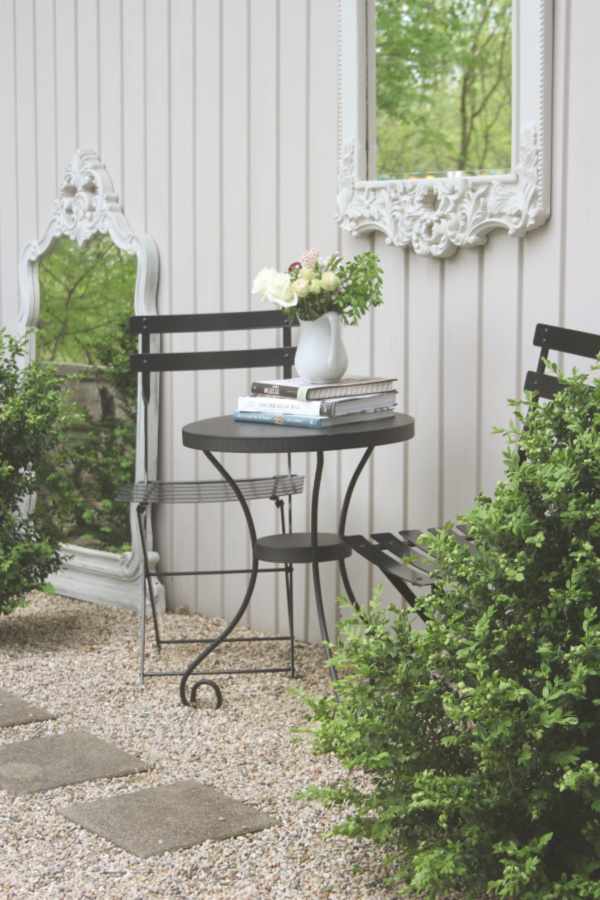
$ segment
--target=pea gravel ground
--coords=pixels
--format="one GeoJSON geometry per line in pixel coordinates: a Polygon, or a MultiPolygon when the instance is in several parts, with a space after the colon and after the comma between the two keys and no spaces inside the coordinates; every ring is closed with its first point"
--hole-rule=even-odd
{"type": "MultiPolygon", "coordinates": [[[[225,694],[222,709],[186,708],[179,703],[178,679],[154,678],[138,684],[139,617],[131,613],[34,592],[28,606],[0,618],[0,688],[58,715],[55,720],[0,729],[0,742],[4,744],[77,729],[93,734],[142,759],[151,767],[146,773],[71,786],[37,794],[14,797],[0,790],[0,897],[72,900],[141,900],[145,898],[219,898],[223,900],[317,900],[389,900],[397,895],[385,883],[381,850],[366,842],[324,836],[344,813],[294,798],[308,784],[331,784],[345,774],[336,759],[312,756],[307,746],[293,741],[292,728],[302,726],[306,705],[288,691],[289,678],[278,674],[218,678],[225,694]],[[192,778],[260,809],[277,819],[279,825],[252,835],[214,842],[141,860],[68,821],[58,811],[66,805],[192,778]]],[[[313,692],[330,690],[321,647],[298,645],[299,685],[313,692]]],[[[168,614],[162,617],[165,633],[213,634],[218,622],[197,617],[168,614]]],[[[237,645],[238,660],[242,666],[284,653],[282,644],[252,645],[237,645]]],[[[175,666],[179,649],[168,650],[175,666]]]]}

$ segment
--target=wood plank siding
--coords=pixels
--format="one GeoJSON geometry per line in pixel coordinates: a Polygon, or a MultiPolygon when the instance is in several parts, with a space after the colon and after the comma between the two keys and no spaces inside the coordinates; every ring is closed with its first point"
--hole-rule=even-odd
{"type": "MultiPolygon", "coordinates": [[[[552,210],[548,224],[519,240],[495,231],[485,245],[440,261],[387,245],[381,235],[354,239],[335,225],[339,101],[337,0],[2,0],[0,7],[0,324],[15,333],[19,307],[17,260],[22,246],[45,230],[63,173],[77,148],[94,149],[107,167],[132,229],[153,235],[160,253],[159,312],[176,313],[252,309],[260,302],[249,294],[253,275],[263,266],[285,267],[311,246],[349,256],[369,248],[379,253],[384,267],[384,305],[344,336],[353,372],[397,376],[401,408],[416,417],[416,436],[409,446],[379,448],[357,488],[348,523],[348,531],[391,530],[443,522],[468,507],[478,491],[491,492],[502,471],[502,441],[490,431],[509,422],[506,398],[520,395],[525,370],[536,360],[531,341],[538,320],[600,332],[600,311],[597,262],[600,239],[600,181],[595,172],[600,129],[594,106],[600,77],[600,4],[597,0],[555,1],[553,77],[552,210]]],[[[163,379],[159,474],[170,480],[213,476],[203,457],[181,446],[181,425],[202,416],[229,412],[249,384],[251,372],[163,379]]],[[[167,509],[156,522],[155,542],[164,567],[225,565],[249,556],[241,513],[231,504],[167,509]]],[[[228,617],[235,608],[245,579],[215,577],[166,583],[169,607],[228,617]]],[[[267,574],[259,581],[248,624],[272,632],[285,628],[283,583],[267,574]]],[[[336,529],[335,513],[358,454],[326,459],[322,501],[322,528],[336,529]]],[[[296,581],[298,637],[319,640],[308,573],[299,569],[296,581]]],[[[323,566],[323,585],[332,633],[340,582],[333,566],[323,566]]],[[[354,558],[348,566],[360,599],[366,602],[377,576],[354,558]]],[[[234,475],[258,475],[286,460],[229,459],[234,475]]],[[[276,530],[275,512],[269,503],[254,504],[258,533],[276,530]]],[[[295,503],[295,528],[306,528],[309,492],[295,503]]],[[[297,457],[294,468],[311,478],[313,461],[297,457]]],[[[179,348],[194,347],[193,339],[181,337],[179,348]]]]}

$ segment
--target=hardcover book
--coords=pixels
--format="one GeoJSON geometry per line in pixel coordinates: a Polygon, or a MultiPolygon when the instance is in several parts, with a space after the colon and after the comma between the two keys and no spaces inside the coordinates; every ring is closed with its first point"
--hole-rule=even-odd
{"type": "Polygon", "coordinates": [[[378,393],[393,389],[397,378],[370,377],[364,376],[348,376],[335,383],[319,384],[310,383],[298,378],[264,381],[254,381],[251,386],[251,393],[273,396],[280,396],[306,400],[321,399],[360,395],[370,393],[378,393]]]}
{"type": "Polygon", "coordinates": [[[305,400],[264,394],[257,394],[239,397],[237,409],[241,411],[254,412],[269,412],[287,415],[344,416],[348,414],[383,408],[390,408],[396,405],[396,390],[323,400],[305,400]]]}
{"type": "Polygon", "coordinates": [[[351,424],[368,422],[394,416],[394,410],[390,408],[334,417],[324,416],[291,415],[263,412],[247,412],[235,410],[232,417],[237,421],[310,428],[321,428],[340,427],[351,424]]]}

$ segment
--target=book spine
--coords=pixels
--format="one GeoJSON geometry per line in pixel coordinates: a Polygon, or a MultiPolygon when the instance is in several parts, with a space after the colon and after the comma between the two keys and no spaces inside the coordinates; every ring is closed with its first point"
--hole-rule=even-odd
{"type": "Polygon", "coordinates": [[[247,412],[235,410],[232,417],[237,421],[241,421],[256,422],[265,424],[284,425],[311,428],[321,428],[321,421],[320,417],[310,416],[288,415],[275,413],[261,412],[247,412]]]}
{"type": "Polygon", "coordinates": [[[337,410],[338,403],[334,400],[324,400],[320,401],[312,401],[320,403],[320,415],[325,416],[333,416],[338,415],[337,410]]]}
{"type": "Polygon", "coordinates": [[[252,382],[250,392],[254,394],[277,397],[300,398],[298,386],[282,385],[274,385],[267,382],[252,382]]]}
{"type": "Polygon", "coordinates": [[[311,415],[316,416],[325,414],[323,410],[324,403],[318,400],[314,401],[296,400],[292,398],[274,397],[267,395],[253,395],[238,398],[238,410],[249,412],[269,412],[287,415],[311,415]]]}

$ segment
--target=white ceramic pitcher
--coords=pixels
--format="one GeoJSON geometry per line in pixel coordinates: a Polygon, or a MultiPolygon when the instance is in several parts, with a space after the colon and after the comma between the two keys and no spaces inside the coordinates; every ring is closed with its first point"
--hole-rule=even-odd
{"type": "Polygon", "coordinates": [[[336,312],[329,312],[312,321],[300,321],[300,335],[295,360],[295,367],[298,374],[303,380],[316,383],[338,382],[346,371],[348,364],[348,357],[342,341],[342,319],[336,312]]]}

